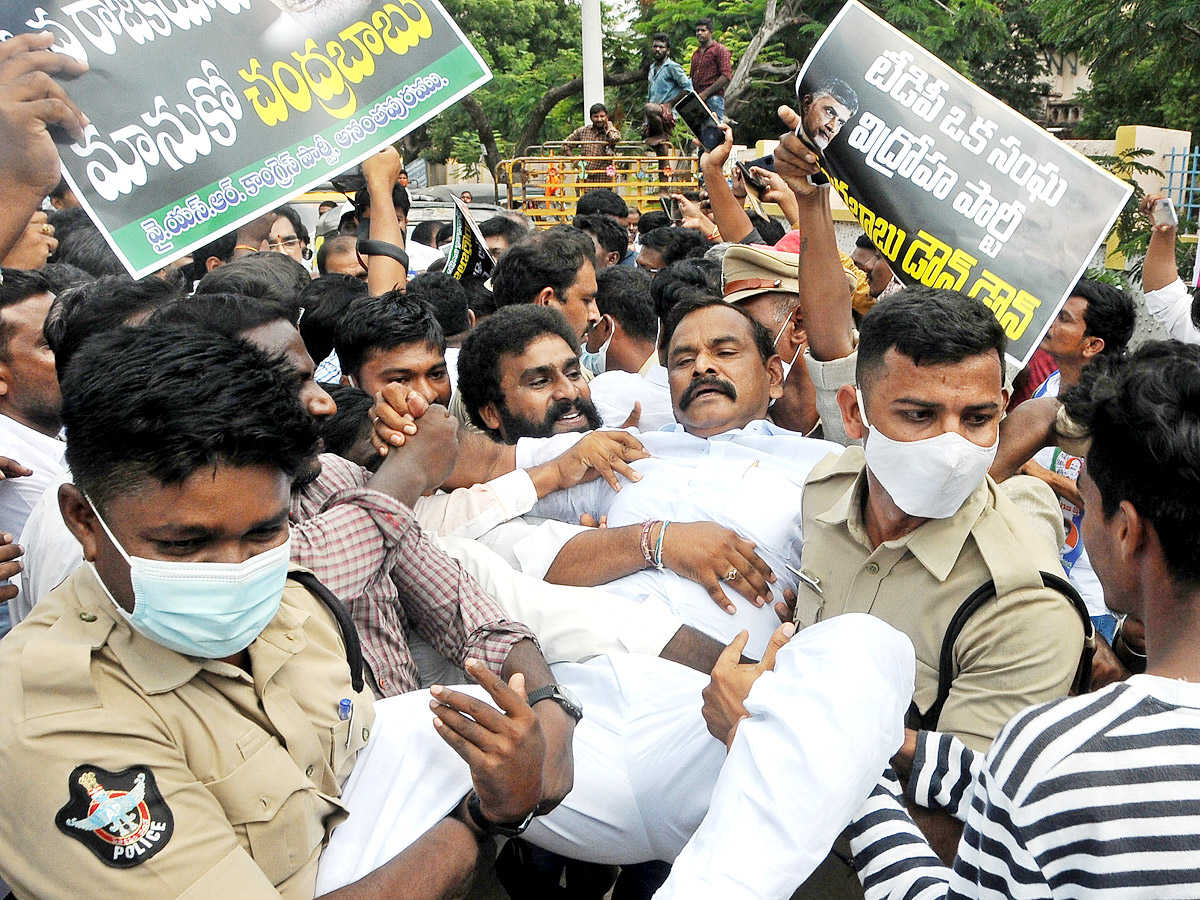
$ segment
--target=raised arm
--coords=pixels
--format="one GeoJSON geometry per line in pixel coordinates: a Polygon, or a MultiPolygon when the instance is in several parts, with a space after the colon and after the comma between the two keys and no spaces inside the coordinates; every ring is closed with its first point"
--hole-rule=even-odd
{"type": "MultiPolygon", "coordinates": [[[[362,171],[367,184],[371,211],[369,231],[369,240],[389,243],[400,249],[405,246],[405,236],[396,215],[392,192],[401,168],[399,153],[392,147],[388,147],[363,162],[362,171]]],[[[369,260],[368,271],[368,285],[371,296],[377,296],[395,289],[404,289],[407,278],[407,268],[399,260],[383,255],[372,255],[369,260]]]]}
{"type": "Polygon", "coordinates": [[[732,129],[726,124],[722,124],[721,129],[724,135],[724,144],[700,155],[700,166],[709,195],[712,216],[723,238],[728,241],[739,242],[753,231],[752,223],[724,177],[723,168],[730,158],[734,140],[732,129]]]}
{"type": "Polygon", "coordinates": [[[802,234],[799,267],[801,302],[809,343],[809,351],[815,360],[826,361],[846,358],[854,351],[853,324],[850,292],[837,248],[830,203],[829,188],[813,185],[807,177],[819,171],[817,156],[794,134],[801,120],[795,111],[785,106],[779,109],[780,118],[789,129],[775,150],[776,170],[796,196],[798,208],[797,224],[802,234]]]}

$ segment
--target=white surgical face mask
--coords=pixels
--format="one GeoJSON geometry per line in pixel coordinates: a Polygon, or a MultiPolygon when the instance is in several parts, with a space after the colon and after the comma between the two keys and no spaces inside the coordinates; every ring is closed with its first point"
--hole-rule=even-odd
{"type": "Polygon", "coordinates": [[[903,512],[914,517],[940,519],[952,517],[984,479],[996,455],[999,438],[989,448],[977,445],[956,432],[948,432],[926,439],[905,442],[893,440],[868,423],[861,391],[856,390],[861,418],[869,433],[864,449],[867,467],[903,512]]]}
{"type": "Polygon", "coordinates": [[[237,564],[156,560],[129,556],[97,512],[97,518],[115,547],[129,564],[135,605],[132,614],[122,608],[93,567],[94,573],[122,617],[143,636],[178,653],[203,659],[218,659],[232,656],[248,647],[277,614],[287,578],[290,556],[290,536],[281,544],[237,564]]]}
{"type": "MultiPolygon", "coordinates": [[[[790,361],[781,360],[783,368],[783,380],[786,381],[794,364],[800,353],[802,348],[798,347],[790,361]]],[[[778,342],[781,338],[784,331],[785,331],[790,320],[790,316],[784,322],[773,342],[773,347],[777,346],[778,342]]]]}

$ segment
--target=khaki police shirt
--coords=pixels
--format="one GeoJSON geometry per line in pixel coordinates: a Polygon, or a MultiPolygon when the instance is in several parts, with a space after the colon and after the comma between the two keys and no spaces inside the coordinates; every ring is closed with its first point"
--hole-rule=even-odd
{"type": "Polygon", "coordinates": [[[799,628],[845,612],[871,613],[911,637],[917,656],[915,703],[923,713],[935,702],[941,643],[953,614],[965,598],[990,579],[996,582],[997,596],[969,618],[955,645],[955,677],[937,729],[956,735],[974,750],[986,750],[1003,725],[1017,712],[1030,705],[1067,695],[1080,658],[1084,632],[1079,614],[1063,595],[1043,588],[1038,571],[1062,572],[1055,535],[1061,533],[1061,512],[1050,488],[1031,478],[1010,479],[1001,490],[989,477],[951,518],[928,521],[906,536],[871,549],[862,515],[866,477],[863,450],[854,446],[819,463],[805,483],[802,568],[807,580],[815,579],[820,591],[801,579],[795,620],[799,628]]]}
{"type": "Polygon", "coordinates": [[[0,767],[6,787],[0,797],[0,871],[18,898],[117,898],[121,900],[313,898],[318,857],[332,829],[348,815],[337,798],[374,721],[370,693],[353,694],[341,630],[321,601],[289,581],[278,614],[250,647],[251,675],[224,662],[193,659],[168,650],[135,632],[119,615],[86,565],[39,602],[32,615],[0,642],[0,767]],[[353,700],[352,718],[343,721],[337,712],[342,698],[353,700]]]}

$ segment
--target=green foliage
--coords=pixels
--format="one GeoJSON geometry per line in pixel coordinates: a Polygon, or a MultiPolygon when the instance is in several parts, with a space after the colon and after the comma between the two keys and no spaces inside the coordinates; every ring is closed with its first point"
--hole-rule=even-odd
{"type": "MultiPolygon", "coordinates": [[[[1148,247],[1152,222],[1139,210],[1147,194],[1134,179],[1134,175],[1163,175],[1161,170],[1138,161],[1152,155],[1154,151],[1143,148],[1130,148],[1113,155],[1099,155],[1089,157],[1092,161],[1105,168],[1131,186],[1133,193],[1118,217],[1109,235],[1116,238],[1116,251],[1132,263],[1128,269],[1129,275],[1136,280],[1141,280],[1144,257],[1148,247]]],[[[1179,272],[1190,273],[1195,259],[1196,244],[1180,239],[1183,234],[1196,233],[1197,222],[1181,221],[1177,234],[1176,249],[1176,261],[1179,272]]]]}
{"type": "Polygon", "coordinates": [[[1041,19],[1030,7],[1028,0],[961,0],[948,10],[938,0],[882,0],[882,15],[891,23],[976,84],[1014,109],[1028,116],[1036,114],[1042,97],[1047,93],[1047,86],[1038,80],[1044,73],[1043,52],[1049,47],[1041,40],[1041,19]]]}
{"type": "Polygon", "coordinates": [[[1034,10],[1044,17],[1045,36],[1066,50],[1076,50],[1091,67],[1092,88],[1082,99],[1085,111],[1081,134],[1109,138],[1119,124],[1141,124],[1200,131],[1200,107],[1195,100],[1200,91],[1200,0],[1033,0],[1034,10]]]}

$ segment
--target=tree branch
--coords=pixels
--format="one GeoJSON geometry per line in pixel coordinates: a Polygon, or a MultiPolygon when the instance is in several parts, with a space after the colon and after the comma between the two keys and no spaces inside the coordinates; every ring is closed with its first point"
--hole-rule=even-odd
{"type": "MultiPolygon", "coordinates": [[[[583,90],[583,78],[580,76],[560,85],[549,88],[535,105],[515,145],[518,155],[526,155],[528,148],[539,143],[540,134],[546,119],[558,104],[583,90]]],[[[612,86],[632,84],[647,78],[647,66],[636,70],[618,73],[604,73],[604,84],[612,86]]]]}
{"type": "Polygon", "coordinates": [[[462,99],[461,104],[468,115],[479,137],[484,150],[485,162],[494,179],[496,179],[501,159],[489,117],[486,111],[474,96],[468,95],[462,99]]]}

